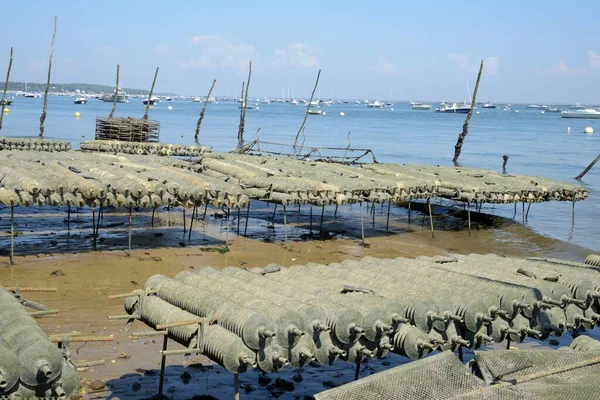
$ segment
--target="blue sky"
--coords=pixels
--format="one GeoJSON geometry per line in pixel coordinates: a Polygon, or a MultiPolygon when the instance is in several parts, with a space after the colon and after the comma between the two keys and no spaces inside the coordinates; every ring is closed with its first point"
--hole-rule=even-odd
{"type": "Polygon", "coordinates": [[[149,88],[155,68],[161,67],[156,90],[187,95],[204,95],[215,78],[217,95],[234,94],[246,78],[248,59],[254,60],[250,96],[281,96],[281,87],[294,88],[295,97],[309,97],[318,68],[322,69],[320,88],[321,98],[329,98],[331,91],[336,98],[388,99],[391,90],[393,99],[432,100],[463,100],[467,77],[473,89],[478,61],[483,58],[486,64],[479,94],[481,100],[487,100],[489,95],[498,102],[567,102],[600,103],[600,1],[561,2],[557,1],[433,1],[421,2],[379,1],[366,2],[344,1],[295,2],[273,1],[206,2],[194,1],[19,1],[5,2],[2,7],[2,45],[0,49],[0,75],[4,76],[10,46],[16,48],[11,80],[45,81],[53,17],[58,14],[58,27],[51,79],[55,82],[82,82],[112,84],[117,63],[121,63],[121,79],[125,87],[149,88]]]}

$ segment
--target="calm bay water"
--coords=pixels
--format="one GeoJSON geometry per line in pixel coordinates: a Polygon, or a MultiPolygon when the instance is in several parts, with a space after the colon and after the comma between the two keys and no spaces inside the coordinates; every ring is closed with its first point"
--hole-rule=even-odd
{"type": "MultiPolygon", "coordinates": [[[[460,160],[460,165],[501,170],[503,153],[510,156],[507,172],[536,175],[578,183],[574,179],[600,152],[600,120],[580,120],[562,119],[557,113],[543,114],[538,110],[514,106],[518,113],[494,109],[481,109],[473,116],[460,160]],[[583,135],[585,126],[591,126],[597,132],[593,135],[583,135]],[[567,134],[567,127],[571,127],[571,134],[567,134]]],[[[413,111],[406,102],[394,104],[393,108],[373,109],[353,104],[338,104],[324,108],[326,114],[322,116],[309,116],[306,128],[306,145],[317,146],[344,147],[348,145],[347,134],[351,132],[352,147],[371,148],[379,162],[451,165],[455,142],[464,122],[464,115],[440,114],[430,111],[413,111]]],[[[574,226],[572,222],[572,204],[556,202],[532,205],[528,224],[538,233],[600,251],[600,164],[584,177],[583,182],[590,194],[587,200],[577,203],[574,226]]],[[[95,117],[108,115],[112,104],[90,98],[87,105],[75,105],[72,98],[50,96],[45,137],[71,141],[76,148],[81,140],[94,139],[95,117]],[[80,118],[73,118],[76,111],[82,113],[80,118]]],[[[260,140],[292,144],[304,116],[304,107],[285,104],[259,104],[259,109],[247,110],[245,140],[254,140],[256,132],[260,128],[260,140]]],[[[170,143],[193,144],[195,125],[203,103],[176,100],[158,104],[150,113],[150,118],[161,122],[161,142],[170,143]]],[[[236,146],[239,115],[238,104],[231,102],[209,103],[200,136],[200,142],[216,151],[228,151],[236,146]]],[[[43,100],[17,97],[5,116],[1,136],[37,136],[43,100]]],[[[144,110],[142,99],[132,99],[130,103],[118,104],[116,115],[142,117],[144,110]]],[[[492,212],[512,218],[514,211],[513,205],[496,205],[492,212]]],[[[516,218],[521,221],[520,206],[516,218]]],[[[483,211],[491,211],[492,206],[487,206],[483,211]]]]}

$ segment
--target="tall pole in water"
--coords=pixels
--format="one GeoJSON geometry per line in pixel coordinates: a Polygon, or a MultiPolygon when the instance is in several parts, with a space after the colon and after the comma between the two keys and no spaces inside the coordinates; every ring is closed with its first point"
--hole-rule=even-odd
{"type": "Polygon", "coordinates": [[[57,19],[57,15],[54,18],[54,26],[52,39],[51,44],[49,60],[48,72],[46,85],[44,95],[44,99],[42,113],[40,117],[39,133],[39,137],[43,139],[44,131],[44,124],[46,117],[47,104],[47,100],[51,76],[52,60],[56,31],[57,19]]]}
{"type": "Polygon", "coordinates": [[[459,156],[460,156],[465,137],[467,136],[469,123],[472,116],[473,112],[476,102],[476,97],[483,68],[483,60],[481,60],[475,88],[473,93],[473,97],[471,101],[471,106],[463,125],[463,129],[461,133],[458,138],[457,142],[455,146],[455,151],[453,159],[453,163],[457,163],[459,156]]]}

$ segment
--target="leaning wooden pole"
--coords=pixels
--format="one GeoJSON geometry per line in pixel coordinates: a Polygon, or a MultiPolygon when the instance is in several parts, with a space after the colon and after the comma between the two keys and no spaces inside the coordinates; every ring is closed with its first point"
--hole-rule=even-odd
{"type": "Polygon", "coordinates": [[[238,129],[238,143],[237,147],[239,148],[239,147],[243,146],[243,131],[241,135],[240,134],[240,130],[241,128],[244,110],[244,94],[245,82],[242,82],[241,89],[241,98],[242,102],[240,105],[240,126],[238,129]]]}
{"type": "Polygon", "coordinates": [[[151,101],[157,77],[159,71],[159,67],[157,67],[155,73],[154,77],[149,94],[148,99],[146,103],[145,112],[143,118],[144,120],[148,119],[148,114],[151,101]]]}
{"type": "Polygon", "coordinates": [[[214,79],[212,84],[209,90],[208,94],[206,98],[198,120],[197,123],[194,139],[196,139],[197,141],[200,132],[201,124],[204,118],[205,112],[212,92],[216,83],[216,79],[214,79]]]}
{"type": "Polygon", "coordinates": [[[294,152],[296,152],[297,143],[300,135],[303,131],[307,118],[309,109],[313,100],[315,92],[317,88],[320,76],[321,70],[319,69],[314,87],[308,104],[306,110],[303,122],[302,123],[295,138],[294,144],[293,149],[294,147],[294,152]]]}
{"type": "Polygon", "coordinates": [[[243,137],[245,125],[245,119],[247,107],[248,96],[251,76],[252,68],[252,59],[249,62],[249,69],[248,80],[246,86],[245,92],[246,93],[242,92],[243,98],[241,117],[238,132],[238,147],[241,147],[243,144],[243,137]]]}
{"type": "Polygon", "coordinates": [[[108,118],[112,118],[116,109],[117,100],[119,85],[119,80],[120,66],[121,65],[117,64],[116,79],[116,84],[113,102],[113,105],[111,111],[108,118]]]}
{"type": "Polygon", "coordinates": [[[585,174],[587,174],[595,164],[599,161],[600,161],[600,153],[595,159],[595,160],[591,162],[585,170],[579,175],[574,179],[581,180],[585,174]]]}
{"type": "Polygon", "coordinates": [[[460,156],[464,140],[468,133],[468,126],[474,110],[476,102],[476,97],[481,76],[483,68],[483,60],[481,60],[478,74],[476,83],[471,101],[471,107],[468,113],[464,123],[462,132],[459,136],[457,142],[455,146],[455,151],[453,159],[453,163],[457,163],[459,156],[460,156]]]}
{"type": "Polygon", "coordinates": [[[54,26],[50,52],[48,72],[46,85],[44,95],[43,110],[40,119],[40,124],[39,137],[43,139],[44,131],[44,124],[46,117],[47,111],[46,113],[47,107],[47,100],[50,82],[51,77],[52,59],[55,40],[56,32],[57,18],[55,15],[54,20],[54,26]]]}
{"type": "Polygon", "coordinates": [[[10,55],[8,68],[5,82],[3,90],[2,99],[0,102],[0,131],[2,128],[2,124],[4,112],[3,111],[4,108],[6,103],[6,96],[8,85],[11,70],[13,58],[13,47],[11,47],[10,50],[10,55]]]}

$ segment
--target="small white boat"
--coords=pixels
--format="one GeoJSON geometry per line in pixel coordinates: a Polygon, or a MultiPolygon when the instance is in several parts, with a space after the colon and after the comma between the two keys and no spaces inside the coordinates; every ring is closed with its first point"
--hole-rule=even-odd
{"type": "Polygon", "coordinates": [[[600,119],[600,111],[593,109],[588,108],[586,109],[570,111],[565,111],[561,112],[561,118],[587,119],[600,119]]]}
{"type": "Polygon", "coordinates": [[[587,108],[586,106],[579,104],[581,103],[576,103],[575,105],[571,105],[569,108],[569,109],[574,110],[583,110],[587,108]]]}
{"type": "Polygon", "coordinates": [[[194,102],[201,102],[201,98],[199,97],[192,97],[191,101],[194,102]]]}
{"type": "Polygon", "coordinates": [[[169,96],[166,96],[165,99],[165,101],[173,101],[173,98],[169,96]]]}
{"type": "Polygon", "coordinates": [[[324,112],[320,109],[313,109],[309,108],[308,110],[308,114],[313,115],[322,115],[323,113],[324,112]]]}
{"type": "Polygon", "coordinates": [[[562,111],[558,108],[552,107],[550,107],[544,111],[547,113],[558,113],[562,111]]]}
{"type": "MultiPolygon", "coordinates": [[[[129,102],[129,94],[128,96],[124,90],[118,89],[117,91],[116,98],[116,102],[119,103],[124,103],[129,102]]],[[[114,102],[115,100],[115,95],[114,93],[112,94],[108,94],[104,96],[103,96],[102,100],[105,102],[114,102]]]]}
{"type": "Polygon", "coordinates": [[[483,103],[482,108],[489,109],[495,109],[496,107],[497,106],[489,102],[488,102],[484,104],[483,103]]]}
{"type": "Polygon", "coordinates": [[[533,109],[537,109],[542,108],[538,105],[532,104],[528,105],[527,104],[526,108],[533,109]]]}
{"type": "Polygon", "coordinates": [[[383,103],[381,101],[377,100],[376,100],[372,103],[367,104],[367,107],[372,108],[383,108],[383,103]]]}
{"type": "Polygon", "coordinates": [[[454,102],[451,107],[446,104],[443,104],[438,108],[434,111],[441,113],[458,113],[465,114],[469,112],[471,108],[471,104],[462,104],[458,105],[454,102]]]}
{"type": "Polygon", "coordinates": [[[429,110],[431,109],[431,105],[422,103],[414,103],[411,107],[412,110],[429,110]]]}
{"type": "Polygon", "coordinates": [[[86,104],[88,100],[84,97],[78,97],[74,102],[74,104],[86,104]]]}

